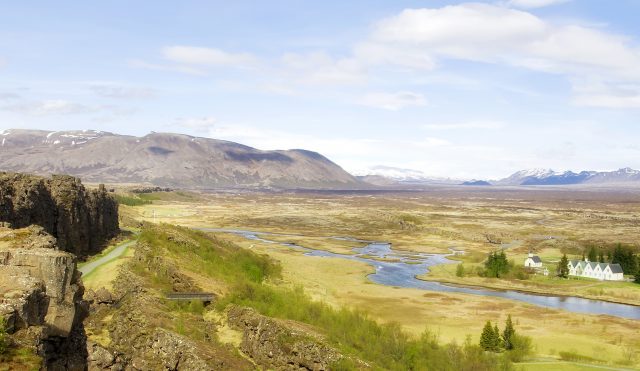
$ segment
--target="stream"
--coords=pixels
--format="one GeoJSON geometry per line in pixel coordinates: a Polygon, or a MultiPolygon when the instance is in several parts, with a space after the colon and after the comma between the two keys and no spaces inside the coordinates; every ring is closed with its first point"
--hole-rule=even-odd
{"type": "Polygon", "coordinates": [[[394,251],[390,243],[361,240],[345,237],[325,237],[334,240],[347,240],[367,244],[363,247],[351,249],[355,255],[341,254],[309,248],[295,244],[269,240],[267,236],[292,237],[304,237],[303,235],[285,234],[228,229],[201,228],[202,231],[211,232],[233,233],[247,239],[290,248],[303,252],[305,256],[336,258],[365,262],[375,268],[375,272],[367,276],[371,281],[379,284],[398,287],[419,289],[431,291],[459,293],[495,297],[519,301],[547,308],[559,309],[582,314],[607,315],[636,320],[640,320],[640,307],[632,305],[568,296],[545,295],[508,290],[503,290],[458,286],[432,281],[419,280],[416,276],[428,273],[430,267],[442,264],[457,264],[458,262],[447,258],[450,254],[433,254],[399,251],[394,251]],[[389,260],[383,261],[377,259],[389,260]]]}

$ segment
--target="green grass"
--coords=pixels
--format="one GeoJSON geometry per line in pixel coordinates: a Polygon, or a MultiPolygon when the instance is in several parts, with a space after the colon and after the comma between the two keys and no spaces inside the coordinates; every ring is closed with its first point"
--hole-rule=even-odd
{"type": "MultiPolygon", "coordinates": [[[[140,243],[145,243],[152,247],[154,255],[168,252],[189,268],[202,274],[226,282],[231,288],[228,294],[216,303],[216,307],[221,310],[232,304],[252,307],[267,316],[303,322],[314,326],[324,333],[331,344],[345,353],[370,362],[375,369],[398,370],[420,370],[427,369],[450,370],[469,369],[480,370],[509,369],[510,363],[505,356],[485,352],[477,345],[468,340],[462,346],[454,343],[445,345],[440,344],[437,337],[427,330],[418,339],[408,336],[397,323],[379,324],[364,313],[347,309],[336,309],[324,303],[313,301],[301,287],[293,289],[275,286],[266,282],[271,279],[281,277],[280,266],[267,256],[258,254],[201,232],[168,225],[144,228],[140,236],[140,243]]],[[[163,269],[146,273],[151,275],[151,282],[160,289],[167,289],[170,285],[170,277],[165,277],[163,269]]],[[[170,303],[169,307],[181,314],[181,319],[199,311],[198,305],[170,303]]],[[[358,369],[347,359],[334,366],[335,369],[358,369]]],[[[184,331],[185,324],[177,323],[177,330],[184,331]]],[[[143,273],[144,269],[139,268],[136,272],[143,273]]]]}
{"type": "Polygon", "coordinates": [[[152,200],[146,199],[146,198],[130,196],[121,194],[115,194],[115,198],[118,203],[122,205],[131,206],[140,206],[150,204],[152,203],[152,200]]]}

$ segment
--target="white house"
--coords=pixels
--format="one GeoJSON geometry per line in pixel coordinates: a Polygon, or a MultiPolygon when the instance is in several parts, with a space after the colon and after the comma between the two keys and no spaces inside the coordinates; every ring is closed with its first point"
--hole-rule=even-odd
{"type": "Polygon", "coordinates": [[[537,256],[534,255],[530,252],[524,262],[524,266],[526,267],[533,268],[542,268],[542,263],[541,259],[537,256]]]}
{"type": "Polygon", "coordinates": [[[624,279],[622,267],[618,264],[604,263],[590,262],[586,259],[585,261],[577,260],[572,260],[568,262],[569,274],[570,276],[574,276],[598,279],[603,280],[621,281],[624,279]]]}

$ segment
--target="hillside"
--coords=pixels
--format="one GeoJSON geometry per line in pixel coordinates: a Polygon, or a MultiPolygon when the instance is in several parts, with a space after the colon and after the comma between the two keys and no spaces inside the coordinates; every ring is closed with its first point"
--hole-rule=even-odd
{"type": "Polygon", "coordinates": [[[67,174],[80,177],[89,182],[126,183],[148,183],[161,186],[207,189],[222,188],[268,187],[285,188],[352,188],[360,184],[355,178],[325,157],[318,153],[299,149],[270,151],[263,151],[233,142],[177,134],[151,133],[143,137],[128,136],[98,131],[50,131],[10,129],[0,132],[0,171],[19,171],[43,175],[54,174],[67,174]]]}

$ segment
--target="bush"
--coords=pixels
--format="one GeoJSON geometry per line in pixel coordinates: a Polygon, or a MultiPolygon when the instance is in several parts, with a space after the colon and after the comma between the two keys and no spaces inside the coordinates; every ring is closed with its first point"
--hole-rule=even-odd
{"type": "Polygon", "coordinates": [[[463,264],[462,265],[461,263],[457,265],[456,270],[456,276],[459,277],[464,277],[465,275],[465,270],[463,264]]]}
{"type": "Polygon", "coordinates": [[[129,206],[140,206],[153,203],[149,200],[144,200],[137,197],[133,197],[119,194],[115,194],[115,198],[118,203],[119,204],[129,206]]]}
{"type": "Polygon", "coordinates": [[[9,346],[9,342],[8,335],[6,329],[6,320],[2,317],[0,317],[0,355],[5,354],[7,351],[9,346]]]}
{"type": "Polygon", "coordinates": [[[506,353],[507,357],[513,362],[520,362],[532,353],[532,339],[529,337],[517,334],[514,334],[511,339],[512,349],[506,353]]]}
{"type": "Polygon", "coordinates": [[[560,351],[562,352],[559,352],[560,359],[564,361],[583,362],[602,362],[602,360],[601,360],[580,354],[575,351],[569,351],[571,352],[564,351],[560,351]]]}

